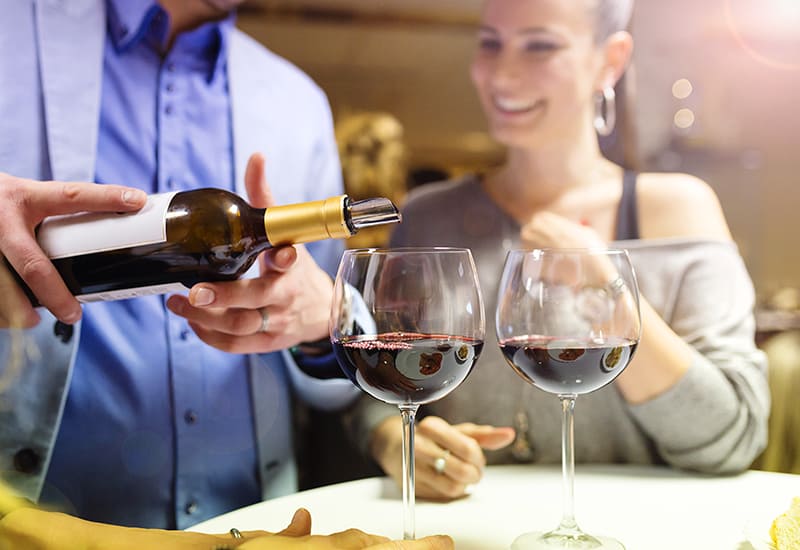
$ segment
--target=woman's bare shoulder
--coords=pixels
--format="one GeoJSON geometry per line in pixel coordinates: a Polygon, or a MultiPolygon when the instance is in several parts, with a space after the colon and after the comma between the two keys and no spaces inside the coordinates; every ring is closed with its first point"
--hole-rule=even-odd
{"type": "Polygon", "coordinates": [[[711,187],[703,180],[685,173],[641,173],[637,181],[637,199],[639,210],[640,231],[643,238],[656,238],[683,237],[731,240],[730,232],[717,196],[711,187]]]}

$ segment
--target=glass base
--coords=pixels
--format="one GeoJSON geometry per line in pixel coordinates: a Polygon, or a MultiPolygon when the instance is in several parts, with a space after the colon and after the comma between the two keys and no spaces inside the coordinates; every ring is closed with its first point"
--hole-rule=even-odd
{"type": "Polygon", "coordinates": [[[555,550],[559,549],[594,550],[625,550],[624,545],[613,538],[592,536],[580,531],[570,532],[556,530],[549,532],[533,532],[524,534],[515,539],[511,546],[511,550],[555,550]]]}

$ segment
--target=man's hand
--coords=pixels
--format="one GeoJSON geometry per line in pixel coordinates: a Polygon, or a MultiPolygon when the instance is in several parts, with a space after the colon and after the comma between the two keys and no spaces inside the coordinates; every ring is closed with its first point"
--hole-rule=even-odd
{"type": "MultiPolygon", "coordinates": [[[[36,227],[45,217],[86,211],[101,212],[124,212],[139,210],[146,203],[146,194],[140,190],[116,185],[70,182],[45,182],[30,180],[0,173],[0,256],[4,256],[37,297],[42,305],[48,309],[60,320],[66,323],[74,323],[81,318],[81,307],[69,291],[53,265],[38,245],[34,232],[36,227]]],[[[0,290],[7,299],[0,300],[0,327],[9,327],[12,318],[19,319],[24,327],[33,327],[41,320],[18,286],[9,278],[1,278],[0,290]]]]}
{"type": "MultiPolygon", "coordinates": [[[[482,449],[495,450],[505,447],[514,440],[515,430],[509,427],[481,426],[470,423],[451,425],[440,417],[428,416],[416,425],[415,438],[415,457],[416,495],[425,498],[450,500],[464,496],[468,486],[480,481],[486,461],[482,449]],[[444,458],[444,467],[440,472],[434,467],[438,458],[444,458]]],[[[373,430],[370,445],[372,455],[386,473],[400,485],[402,481],[401,451],[402,447],[402,430],[399,417],[390,417],[373,430]]]]}
{"type": "MultiPolygon", "coordinates": [[[[321,269],[303,246],[273,248],[260,257],[261,274],[258,278],[216,283],[199,283],[192,288],[188,297],[177,295],[169,297],[167,304],[171,311],[186,318],[199,337],[206,343],[224,351],[236,353],[258,353],[288,348],[301,342],[317,340],[327,335],[333,282],[326,272],[321,269]]],[[[264,176],[264,158],[256,153],[250,158],[245,177],[249,201],[253,206],[264,208],[275,204],[264,176]]]]}

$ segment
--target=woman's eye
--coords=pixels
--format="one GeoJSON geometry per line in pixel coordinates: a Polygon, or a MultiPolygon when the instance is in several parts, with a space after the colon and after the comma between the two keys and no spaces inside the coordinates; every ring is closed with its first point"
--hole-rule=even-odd
{"type": "Polygon", "coordinates": [[[499,40],[492,38],[481,38],[478,42],[478,46],[480,50],[491,52],[495,52],[500,50],[501,44],[499,40]]]}
{"type": "Polygon", "coordinates": [[[538,53],[546,53],[554,51],[560,49],[560,46],[558,44],[551,42],[536,41],[525,44],[525,49],[527,52],[538,53]]]}

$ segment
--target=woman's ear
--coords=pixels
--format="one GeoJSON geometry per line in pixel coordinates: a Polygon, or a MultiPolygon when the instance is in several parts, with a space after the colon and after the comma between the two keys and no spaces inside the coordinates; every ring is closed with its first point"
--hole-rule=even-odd
{"type": "Polygon", "coordinates": [[[628,65],[632,56],[633,44],[633,40],[631,34],[626,31],[619,31],[612,34],[606,41],[604,48],[605,59],[604,64],[599,74],[599,80],[596,84],[599,91],[607,87],[613,87],[621,77],[628,65]]]}

